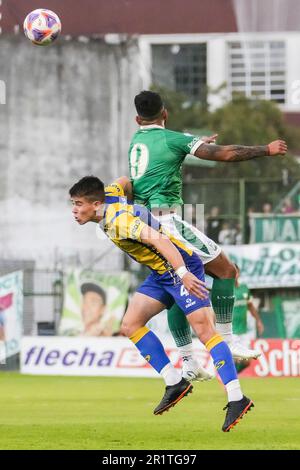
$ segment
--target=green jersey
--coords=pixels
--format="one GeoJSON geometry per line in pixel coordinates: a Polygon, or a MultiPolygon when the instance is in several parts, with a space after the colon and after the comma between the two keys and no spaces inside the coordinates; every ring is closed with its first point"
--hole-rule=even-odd
{"type": "Polygon", "coordinates": [[[233,314],[233,333],[237,335],[245,334],[247,331],[247,319],[248,303],[250,299],[250,293],[248,288],[246,284],[240,284],[239,287],[235,287],[235,300],[233,314]]]}
{"type": "Polygon", "coordinates": [[[196,150],[203,142],[199,137],[169,130],[157,125],[141,126],[134,136],[129,147],[129,167],[130,175],[133,187],[134,198],[136,203],[145,205],[150,209],[156,207],[173,207],[183,204],[182,197],[182,173],[181,175],[182,164],[187,154],[193,154],[196,150]]]}

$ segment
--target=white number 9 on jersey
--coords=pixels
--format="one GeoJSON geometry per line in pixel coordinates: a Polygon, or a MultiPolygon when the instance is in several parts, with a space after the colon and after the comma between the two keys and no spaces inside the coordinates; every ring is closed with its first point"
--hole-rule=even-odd
{"type": "Polygon", "coordinates": [[[131,150],[129,159],[130,161],[130,173],[132,180],[137,179],[141,177],[145,172],[148,166],[149,160],[149,152],[148,147],[144,144],[135,144],[131,150]]]}

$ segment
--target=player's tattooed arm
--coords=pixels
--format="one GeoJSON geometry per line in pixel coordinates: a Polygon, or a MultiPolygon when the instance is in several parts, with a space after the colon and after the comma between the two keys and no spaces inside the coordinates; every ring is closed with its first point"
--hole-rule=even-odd
{"type": "Polygon", "coordinates": [[[245,161],[265,156],[284,155],[287,151],[287,146],[285,142],[286,141],[278,140],[267,145],[259,146],[250,146],[230,145],[224,146],[209,144],[203,144],[196,150],[194,155],[200,159],[227,162],[238,162],[245,161]]]}
{"type": "Polygon", "coordinates": [[[127,176],[122,176],[115,181],[122,186],[126,197],[127,197],[128,201],[133,201],[133,191],[132,184],[130,180],[127,176]]]}

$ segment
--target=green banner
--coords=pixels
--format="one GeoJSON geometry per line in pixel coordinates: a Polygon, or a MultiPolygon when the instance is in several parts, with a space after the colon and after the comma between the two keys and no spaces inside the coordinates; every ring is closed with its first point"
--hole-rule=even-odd
{"type": "Polygon", "coordinates": [[[239,245],[223,246],[225,253],[229,256],[231,260],[239,266],[241,273],[241,282],[247,284],[249,288],[300,287],[300,244],[294,243],[265,243],[261,244],[239,245]]]}
{"type": "Polygon", "coordinates": [[[75,270],[67,274],[65,290],[63,311],[59,328],[59,334],[67,336],[111,336],[118,333],[120,328],[120,324],[127,304],[130,281],[130,274],[126,272],[111,274],[81,270],[75,270]]]}
{"type": "Polygon", "coordinates": [[[281,301],[281,306],[283,321],[285,329],[285,334],[287,338],[300,338],[300,299],[296,299],[282,298],[281,301]]]}
{"type": "Polygon", "coordinates": [[[250,243],[255,243],[288,242],[300,242],[300,215],[285,215],[281,214],[268,216],[261,214],[252,214],[250,220],[250,226],[251,232],[250,243]]]}

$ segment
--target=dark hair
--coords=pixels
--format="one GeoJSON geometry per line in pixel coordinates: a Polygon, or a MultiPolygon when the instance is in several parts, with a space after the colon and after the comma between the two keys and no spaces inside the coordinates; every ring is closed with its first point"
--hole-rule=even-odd
{"type": "Polygon", "coordinates": [[[134,101],[135,105],[138,115],[146,120],[152,120],[159,117],[160,113],[164,107],[164,105],[161,97],[158,93],[150,91],[143,91],[136,95],[134,101]]]}
{"type": "Polygon", "coordinates": [[[70,197],[84,197],[92,201],[104,200],[104,185],[102,181],[98,178],[94,176],[85,176],[70,188],[69,193],[70,197]]]}
{"type": "Polygon", "coordinates": [[[88,292],[94,292],[98,294],[102,297],[104,306],[106,303],[106,294],[104,290],[98,285],[93,283],[88,283],[88,282],[81,285],[81,292],[83,295],[88,292]]]}

